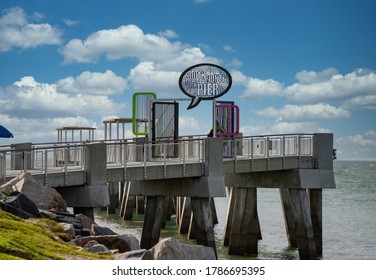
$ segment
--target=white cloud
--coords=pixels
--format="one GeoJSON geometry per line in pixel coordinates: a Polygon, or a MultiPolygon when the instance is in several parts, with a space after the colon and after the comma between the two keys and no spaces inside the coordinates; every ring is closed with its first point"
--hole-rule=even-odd
{"type": "Polygon", "coordinates": [[[63,21],[67,26],[71,27],[76,26],[79,22],[79,20],[68,19],[64,19],[63,21]]]}
{"type": "Polygon", "coordinates": [[[127,83],[125,79],[118,76],[110,70],[105,71],[107,72],[102,73],[85,71],[75,78],[73,77],[68,77],[58,81],[57,84],[57,91],[63,93],[70,93],[79,94],[79,93],[91,95],[113,95],[118,93],[122,93],[127,87],[127,83]]]}
{"type": "MultiPolygon", "coordinates": [[[[171,42],[165,37],[166,33],[163,36],[151,34],[145,34],[140,28],[135,25],[119,26],[117,29],[101,30],[90,35],[86,40],[74,39],[71,40],[59,50],[64,57],[64,63],[95,63],[101,56],[105,56],[109,60],[115,60],[127,57],[135,58],[141,62],[152,62],[161,69],[168,70],[177,70],[181,72],[193,64],[205,62],[218,63],[217,59],[205,55],[200,48],[187,46],[179,42],[171,42]]],[[[173,31],[169,30],[167,35],[171,36],[173,31]]]]}
{"type": "Polygon", "coordinates": [[[232,46],[228,45],[224,45],[226,46],[223,46],[223,49],[228,52],[235,52],[235,51],[232,46]]]}
{"type": "Polygon", "coordinates": [[[300,104],[307,104],[311,103],[332,101],[343,102],[356,98],[354,102],[347,103],[350,105],[362,104],[363,106],[367,106],[367,101],[371,100],[369,96],[376,96],[376,72],[365,69],[358,69],[346,75],[337,74],[334,69],[328,69],[319,73],[309,72],[302,72],[298,75],[299,81],[304,83],[297,83],[290,86],[285,89],[288,99],[292,102],[300,104]]]}
{"type": "Polygon", "coordinates": [[[193,0],[194,3],[200,4],[209,2],[212,0],[193,0]]]}
{"type": "Polygon", "coordinates": [[[29,142],[37,143],[57,141],[57,133],[56,128],[67,126],[72,126],[91,127],[96,128],[97,124],[93,121],[86,118],[80,116],[70,117],[59,117],[55,118],[51,117],[32,118],[12,117],[8,115],[4,115],[0,114],[0,122],[10,130],[14,134],[14,138],[8,140],[7,143],[1,143],[3,144],[29,142]]]}
{"type": "Polygon", "coordinates": [[[370,95],[358,96],[345,101],[343,104],[344,109],[345,108],[354,109],[376,109],[376,94],[372,94],[374,95],[370,95]]]}
{"type": "Polygon", "coordinates": [[[160,32],[158,32],[158,36],[159,35],[166,38],[177,38],[179,37],[176,32],[170,29],[165,30],[160,32]]]}
{"type": "Polygon", "coordinates": [[[317,123],[308,121],[306,122],[285,122],[269,123],[257,122],[257,124],[247,125],[241,127],[240,130],[244,135],[265,135],[282,134],[311,133],[316,133],[320,132],[325,133],[331,132],[327,129],[321,128],[317,123]]]}
{"type": "Polygon", "coordinates": [[[86,40],[74,39],[70,40],[65,46],[60,49],[61,54],[64,56],[64,62],[67,63],[78,62],[83,63],[92,62],[96,62],[101,55],[105,55],[107,59],[114,60],[126,57],[136,57],[142,61],[149,60],[161,60],[169,59],[180,52],[181,44],[176,42],[174,43],[169,42],[166,38],[157,35],[149,34],[145,34],[140,28],[135,25],[129,25],[125,26],[121,26],[116,29],[102,30],[96,32],[90,35],[86,40]]]}
{"type": "MultiPolygon", "coordinates": [[[[245,87],[245,89],[241,95],[239,96],[242,98],[250,98],[254,99],[267,98],[278,96],[281,96],[283,92],[283,85],[276,81],[272,79],[262,80],[257,78],[247,77],[249,78],[242,77],[242,82],[245,87]]],[[[237,77],[241,77],[241,75],[237,75],[237,77]]]]}
{"type": "Polygon", "coordinates": [[[338,138],[335,142],[335,147],[333,148],[337,148],[338,159],[361,159],[376,160],[376,130],[369,130],[363,134],[351,135],[343,137],[338,138]]]}
{"type": "Polygon", "coordinates": [[[36,82],[34,78],[35,77],[24,77],[10,86],[0,89],[0,96],[2,112],[11,116],[17,116],[21,118],[39,118],[68,116],[97,115],[107,114],[110,112],[117,112],[123,109],[126,105],[115,103],[106,96],[102,95],[95,96],[84,94],[71,95],[58,92],[56,84],[49,84],[36,82]]]}
{"type": "Polygon", "coordinates": [[[157,93],[158,97],[172,95],[177,94],[180,90],[177,82],[180,76],[181,72],[169,71],[164,71],[156,69],[155,63],[151,62],[141,62],[134,68],[130,72],[128,79],[129,82],[136,91],[152,91],[157,93]]]}
{"type": "Polygon", "coordinates": [[[302,84],[310,84],[324,82],[329,81],[333,76],[338,74],[338,73],[337,69],[333,68],[327,68],[320,72],[311,71],[307,71],[305,70],[301,72],[298,72],[295,77],[301,85],[302,84]]]}
{"type": "Polygon", "coordinates": [[[242,66],[243,65],[243,61],[238,60],[237,58],[233,58],[229,64],[227,64],[231,67],[238,68],[242,66]]]}
{"type": "Polygon", "coordinates": [[[337,108],[333,106],[327,104],[317,103],[319,104],[307,105],[300,105],[302,106],[294,105],[286,105],[280,109],[275,109],[271,107],[266,109],[257,111],[256,113],[261,116],[268,117],[274,117],[280,122],[285,122],[283,121],[292,122],[299,122],[321,120],[334,119],[347,118],[350,116],[349,112],[341,108],[337,108]]]}
{"type": "MultiPolygon", "coordinates": [[[[29,48],[33,48],[42,45],[57,45],[61,43],[62,31],[58,28],[46,23],[42,24],[29,23],[26,15],[23,9],[18,7],[3,10],[3,15],[0,19],[0,52],[4,52],[12,50],[14,48],[20,48],[24,49],[29,48]]],[[[39,14],[38,19],[42,19],[41,14],[39,14]]]]}
{"type": "Polygon", "coordinates": [[[193,134],[193,132],[198,130],[199,128],[199,121],[193,117],[191,116],[185,115],[181,115],[183,116],[179,116],[179,127],[180,133],[184,135],[193,134]]]}

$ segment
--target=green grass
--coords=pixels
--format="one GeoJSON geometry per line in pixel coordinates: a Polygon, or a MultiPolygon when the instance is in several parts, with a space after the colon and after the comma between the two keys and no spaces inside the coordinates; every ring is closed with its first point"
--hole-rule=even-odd
{"type": "Polygon", "coordinates": [[[79,247],[63,241],[68,239],[66,234],[62,232],[61,226],[56,221],[45,219],[32,219],[24,220],[17,217],[0,209],[0,260],[16,260],[20,259],[33,260],[42,260],[85,259],[89,260],[102,259],[112,259],[111,255],[94,254],[86,252],[78,251],[79,247]]]}

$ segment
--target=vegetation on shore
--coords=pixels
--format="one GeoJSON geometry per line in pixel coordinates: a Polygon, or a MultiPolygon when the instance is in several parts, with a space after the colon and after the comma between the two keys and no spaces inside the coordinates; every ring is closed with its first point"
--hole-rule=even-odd
{"type": "Polygon", "coordinates": [[[80,251],[78,247],[68,242],[69,238],[66,234],[62,232],[62,228],[60,224],[52,220],[42,218],[30,219],[24,220],[0,209],[0,260],[19,260],[23,259],[30,260],[48,260],[81,259],[86,260],[109,259],[114,259],[110,254],[96,254],[80,251]]]}

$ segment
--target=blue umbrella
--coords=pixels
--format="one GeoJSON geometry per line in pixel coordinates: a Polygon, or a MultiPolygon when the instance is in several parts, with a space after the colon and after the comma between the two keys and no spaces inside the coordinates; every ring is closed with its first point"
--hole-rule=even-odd
{"type": "Polygon", "coordinates": [[[1,125],[0,126],[0,138],[12,138],[14,137],[12,133],[7,129],[1,125]]]}

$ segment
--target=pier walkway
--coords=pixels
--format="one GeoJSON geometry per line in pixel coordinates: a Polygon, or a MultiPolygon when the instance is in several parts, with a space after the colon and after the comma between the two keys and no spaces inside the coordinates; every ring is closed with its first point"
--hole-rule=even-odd
{"type": "Polygon", "coordinates": [[[315,258],[322,253],[322,188],[335,188],[333,169],[333,134],[299,134],[248,136],[232,138],[181,137],[177,142],[166,142],[150,143],[144,138],[115,141],[99,141],[64,143],[50,143],[40,144],[24,143],[0,147],[0,184],[8,181],[23,172],[30,172],[39,183],[56,188],[63,196],[69,206],[92,216],[92,208],[108,206],[110,202],[109,186],[121,182],[132,182],[132,188],[128,188],[128,196],[147,196],[147,202],[141,246],[148,249],[158,242],[165,197],[191,197],[192,214],[195,219],[195,232],[197,243],[215,248],[212,221],[206,214],[210,212],[209,198],[226,196],[226,186],[229,190],[229,207],[223,243],[229,247],[229,254],[250,254],[257,255],[257,242],[261,235],[257,212],[257,188],[279,188],[285,216],[286,231],[291,245],[299,248],[300,258],[315,258]]]}

